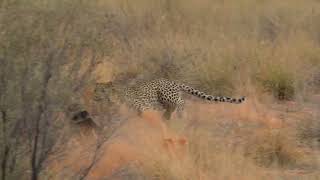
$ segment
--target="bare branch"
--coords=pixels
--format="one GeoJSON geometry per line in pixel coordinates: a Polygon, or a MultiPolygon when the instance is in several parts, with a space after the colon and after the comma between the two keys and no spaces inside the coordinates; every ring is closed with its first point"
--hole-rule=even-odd
{"type": "Polygon", "coordinates": [[[2,180],[6,180],[6,175],[8,159],[10,148],[9,143],[8,145],[6,134],[7,136],[7,116],[6,111],[2,110],[1,110],[2,128],[2,132],[4,137],[3,138],[3,149],[1,165],[1,173],[2,171],[1,178],[2,180]]]}

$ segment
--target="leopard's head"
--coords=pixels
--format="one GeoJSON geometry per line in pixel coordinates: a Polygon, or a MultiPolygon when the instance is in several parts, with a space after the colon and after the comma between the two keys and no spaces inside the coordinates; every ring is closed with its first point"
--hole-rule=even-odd
{"type": "Polygon", "coordinates": [[[96,83],[94,91],[93,98],[96,101],[101,101],[106,100],[110,101],[110,99],[113,95],[114,97],[115,89],[115,88],[112,82],[107,82],[109,83],[96,83]]]}

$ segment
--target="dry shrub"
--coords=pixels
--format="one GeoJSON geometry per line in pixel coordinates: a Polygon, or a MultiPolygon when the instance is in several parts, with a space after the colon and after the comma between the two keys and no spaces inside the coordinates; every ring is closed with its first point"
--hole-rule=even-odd
{"type": "Polygon", "coordinates": [[[222,144],[214,145],[210,137],[203,133],[201,136],[195,135],[194,139],[189,139],[190,143],[187,147],[187,152],[183,158],[178,158],[170,156],[166,154],[150,154],[148,161],[140,168],[147,179],[154,179],[165,180],[169,179],[176,180],[184,179],[188,180],[197,179],[209,180],[213,178],[216,179],[254,179],[257,177],[263,177],[264,173],[258,167],[246,160],[240,152],[232,151],[226,147],[222,148],[216,147],[222,144]],[[244,172],[249,170],[255,173],[248,174],[244,172]]]}
{"type": "Polygon", "coordinates": [[[291,73],[286,72],[282,69],[277,68],[275,67],[271,67],[267,72],[267,74],[265,74],[260,78],[263,87],[268,91],[272,93],[274,97],[280,100],[290,100],[294,98],[295,92],[294,82],[294,78],[291,73]]]}
{"type": "Polygon", "coordinates": [[[189,162],[184,162],[184,163],[167,158],[166,159],[166,155],[161,154],[156,158],[150,159],[148,163],[141,167],[144,175],[147,179],[155,179],[164,180],[171,179],[169,180],[189,179],[198,179],[195,167],[191,168],[189,162]]]}
{"type": "Polygon", "coordinates": [[[265,130],[258,130],[248,141],[245,148],[245,155],[252,159],[260,165],[268,167],[292,167],[299,164],[302,159],[304,158],[303,154],[299,149],[297,143],[292,135],[281,132],[278,130],[267,129],[265,130]]]}
{"type": "Polygon", "coordinates": [[[311,147],[320,147],[320,123],[318,119],[314,118],[309,118],[299,121],[299,122],[297,126],[299,141],[300,139],[301,143],[305,144],[311,147]]]}

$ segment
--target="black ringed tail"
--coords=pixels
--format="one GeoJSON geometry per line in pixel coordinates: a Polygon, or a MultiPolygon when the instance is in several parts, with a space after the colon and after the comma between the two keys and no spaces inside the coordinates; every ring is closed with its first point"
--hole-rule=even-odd
{"type": "Polygon", "coordinates": [[[244,96],[240,98],[234,98],[222,96],[216,96],[205,94],[205,93],[195,89],[189,86],[182,84],[180,84],[180,86],[181,90],[189,94],[196,96],[196,97],[210,101],[221,102],[225,102],[239,104],[245,101],[245,96],[244,96]]]}

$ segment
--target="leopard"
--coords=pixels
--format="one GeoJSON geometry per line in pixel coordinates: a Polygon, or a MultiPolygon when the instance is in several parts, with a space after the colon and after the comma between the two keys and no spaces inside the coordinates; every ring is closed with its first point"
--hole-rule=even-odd
{"type": "Polygon", "coordinates": [[[164,110],[163,118],[167,120],[171,119],[172,113],[176,111],[179,117],[182,117],[182,112],[184,108],[185,102],[182,95],[185,93],[189,94],[209,102],[223,102],[237,104],[243,103],[246,99],[245,95],[239,98],[235,98],[224,96],[215,96],[207,94],[192,87],[176,81],[163,78],[142,82],[132,85],[124,85],[121,83],[111,82],[104,82],[96,83],[94,89],[93,100],[97,102],[118,102],[121,104],[126,104],[130,108],[132,108],[137,111],[139,115],[148,110],[164,110]]]}

